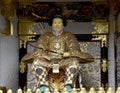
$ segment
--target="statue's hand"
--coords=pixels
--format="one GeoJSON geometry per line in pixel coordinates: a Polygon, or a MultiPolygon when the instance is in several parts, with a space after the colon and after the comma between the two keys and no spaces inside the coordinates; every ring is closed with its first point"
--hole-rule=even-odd
{"type": "Polygon", "coordinates": [[[51,59],[49,56],[41,56],[44,58],[48,60],[52,60],[51,59]]]}
{"type": "Polygon", "coordinates": [[[63,57],[69,57],[70,55],[70,53],[68,52],[64,52],[63,55],[63,57]]]}

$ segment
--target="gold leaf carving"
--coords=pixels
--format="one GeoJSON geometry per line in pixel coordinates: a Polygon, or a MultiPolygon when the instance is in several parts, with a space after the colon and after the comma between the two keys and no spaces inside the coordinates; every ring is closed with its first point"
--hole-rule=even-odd
{"type": "Polygon", "coordinates": [[[93,30],[92,34],[108,34],[108,22],[104,20],[96,20],[98,21],[93,21],[92,24],[94,27],[94,32],[93,30]]]}

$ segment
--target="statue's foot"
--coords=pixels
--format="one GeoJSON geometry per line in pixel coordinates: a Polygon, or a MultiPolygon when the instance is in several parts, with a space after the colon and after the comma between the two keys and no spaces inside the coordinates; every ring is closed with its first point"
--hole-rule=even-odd
{"type": "Polygon", "coordinates": [[[72,91],[72,87],[68,84],[69,85],[65,85],[65,87],[67,90],[67,91],[71,93],[72,91]]]}
{"type": "Polygon", "coordinates": [[[47,86],[41,86],[40,88],[40,92],[43,93],[44,93],[45,90],[50,88],[47,86]]]}

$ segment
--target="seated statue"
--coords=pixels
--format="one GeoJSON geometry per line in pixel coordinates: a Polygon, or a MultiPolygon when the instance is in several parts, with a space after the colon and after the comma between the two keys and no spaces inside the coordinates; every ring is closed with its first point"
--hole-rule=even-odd
{"type": "Polygon", "coordinates": [[[41,35],[38,39],[35,46],[36,48],[34,52],[30,54],[25,55],[22,59],[23,62],[32,62],[32,68],[37,78],[37,88],[40,88],[40,92],[44,92],[46,88],[48,88],[52,91],[56,88],[60,90],[60,91],[65,87],[69,90],[67,91],[71,91],[75,84],[76,79],[78,74],[79,74],[80,68],[80,63],[94,62],[92,61],[94,61],[93,57],[89,54],[88,53],[84,53],[80,50],[80,46],[78,41],[74,35],[70,32],[64,31],[64,27],[68,24],[67,23],[64,17],[60,15],[55,15],[50,19],[49,24],[51,26],[52,30],[51,32],[46,32],[41,35]]]}

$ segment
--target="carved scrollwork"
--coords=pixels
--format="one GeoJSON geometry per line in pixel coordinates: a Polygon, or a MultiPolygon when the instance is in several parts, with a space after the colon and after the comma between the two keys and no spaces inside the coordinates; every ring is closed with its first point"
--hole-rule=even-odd
{"type": "Polygon", "coordinates": [[[100,20],[96,21],[93,21],[92,24],[94,27],[94,32],[93,30],[92,34],[108,34],[108,22],[104,20],[100,20]]]}
{"type": "Polygon", "coordinates": [[[105,42],[107,46],[107,42],[108,38],[107,37],[109,32],[108,28],[109,28],[108,22],[105,20],[94,20],[96,21],[92,21],[92,25],[94,26],[94,32],[93,30],[92,35],[95,37],[91,40],[101,40],[103,44],[105,42]]]}

